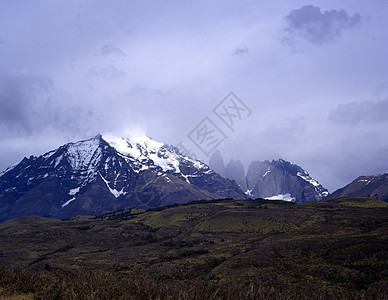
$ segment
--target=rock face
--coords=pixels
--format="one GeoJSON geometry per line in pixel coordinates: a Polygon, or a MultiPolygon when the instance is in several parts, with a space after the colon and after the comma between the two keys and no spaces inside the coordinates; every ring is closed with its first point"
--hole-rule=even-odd
{"type": "Polygon", "coordinates": [[[225,170],[225,166],[223,158],[220,151],[219,150],[215,150],[209,159],[209,167],[217,173],[223,177],[226,178],[225,170]]]}
{"type": "Polygon", "coordinates": [[[356,179],[352,182],[344,187],[332,193],[328,198],[345,197],[373,197],[381,200],[388,201],[388,172],[383,174],[370,176],[361,176],[356,179]]]}
{"type": "Polygon", "coordinates": [[[213,170],[217,169],[220,174],[224,173],[225,178],[235,181],[248,196],[256,198],[265,198],[271,200],[277,200],[292,201],[297,203],[301,203],[320,200],[328,196],[328,191],[314,179],[303,169],[299,166],[286,161],[282,159],[269,161],[253,161],[250,165],[246,174],[242,162],[231,159],[224,169],[223,164],[223,160],[220,152],[216,151],[210,159],[209,165],[213,170]]]}
{"type": "Polygon", "coordinates": [[[149,208],[177,203],[184,203],[202,199],[237,198],[244,198],[245,194],[235,182],[223,178],[201,162],[181,155],[175,147],[157,142],[147,137],[119,138],[99,135],[91,139],[67,144],[38,157],[32,156],[24,159],[18,164],[0,173],[0,222],[17,216],[38,215],[48,217],[67,218],[81,214],[96,215],[126,208],[149,208]]]}
{"type": "Polygon", "coordinates": [[[277,160],[260,162],[256,161],[251,163],[246,176],[247,188],[247,192],[246,193],[254,197],[275,199],[291,201],[298,203],[303,203],[309,201],[321,200],[328,195],[328,191],[314,179],[309,176],[308,172],[304,170],[299,166],[281,159],[277,160]]]}
{"type": "Polygon", "coordinates": [[[225,176],[226,178],[231,180],[235,180],[238,185],[240,186],[243,191],[246,191],[247,189],[245,172],[243,164],[238,160],[234,161],[236,160],[231,159],[227,165],[225,169],[225,176]]]}

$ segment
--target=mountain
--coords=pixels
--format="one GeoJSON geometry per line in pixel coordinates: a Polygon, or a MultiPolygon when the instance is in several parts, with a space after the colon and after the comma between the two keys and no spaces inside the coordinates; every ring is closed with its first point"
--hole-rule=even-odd
{"type": "Polygon", "coordinates": [[[388,172],[383,174],[370,176],[361,176],[356,179],[352,182],[344,187],[333,192],[328,198],[343,197],[373,197],[381,200],[388,201],[388,172]]]}
{"type": "Polygon", "coordinates": [[[149,208],[204,199],[241,198],[245,195],[235,182],[223,178],[201,162],[181,155],[175,147],[157,142],[145,136],[139,137],[119,138],[112,136],[97,136],[87,140],[67,144],[38,157],[32,156],[25,158],[18,164],[9,168],[0,174],[0,222],[17,216],[38,215],[47,217],[66,218],[81,214],[96,215],[126,208],[149,208]]]}
{"type": "Polygon", "coordinates": [[[221,154],[217,149],[210,158],[209,165],[215,171],[224,174],[225,178],[235,181],[248,196],[256,198],[265,198],[271,200],[277,200],[290,201],[298,203],[321,200],[329,195],[328,191],[316,180],[311,177],[308,172],[299,166],[286,161],[282,159],[269,161],[253,161],[249,166],[247,173],[245,173],[243,164],[238,160],[231,159],[228,164],[224,167],[223,159],[221,154]]]}
{"type": "Polygon", "coordinates": [[[247,191],[246,193],[254,197],[266,198],[273,200],[281,200],[292,201],[298,203],[302,203],[312,201],[321,200],[329,194],[327,190],[308,174],[309,173],[299,166],[286,161],[282,159],[278,160],[266,161],[255,161],[250,164],[246,177],[247,187],[247,191]]]}
{"type": "Polygon", "coordinates": [[[242,163],[238,160],[234,161],[236,160],[231,159],[225,168],[225,178],[232,180],[235,180],[244,192],[245,191],[247,190],[246,180],[244,167],[242,163]]]}
{"type": "Polygon", "coordinates": [[[219,150],[215,150],[212,154],[209,159],[209,167],[220,175],[225,178],[227,178],[225,172],[225,166],[223,158],[221,153],[219,150]]]}

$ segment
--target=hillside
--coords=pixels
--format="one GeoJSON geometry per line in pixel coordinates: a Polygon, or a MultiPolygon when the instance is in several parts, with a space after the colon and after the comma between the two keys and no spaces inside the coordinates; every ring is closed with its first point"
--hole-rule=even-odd
{"type": "MultiPolygon", "coordinates": [[[[0,224],[0,265],[7,266],[1,273],[14,278],[36,278],[33,285],[28,279],[8,281],[3,274],[0,278],[0,293],[20,292],[43,297],[47,293],[58,293],[63,296],[69,293],[88,293],[79,289],[77,280],[86,280],[89,289],[103,293],[117,285],[122,285],[120,289],[125,292],[124,286],[149,286],[143,281],[152,282],[148,291],[144,290],[144,295],[177,296],[180,289],[186,290],[190,288],[208,298],[216,292],[213,298],[221,298],[227,294],[233,299],[233,295],[241,298],[258,297],[259,293],[269,293],[269,299],[283,298],[287,295],[314,298],[330,295],[359,297],[363,295],[383,299],[386,295],[388,260],[388,203],[372,198],[339,198],[299,204],[280,201],[250,200],[226,200],[206,201],[145,211],[132,209],[95,217],[81,216],[65,220],[49,219],[35,216],[16,218],[0,224]],[[65,287],[43,283],[46,281],[67,283],[65,287]],[[163,291],[163,286],[176,287],[163,291]]],[[[194,293],[180,299],[201,299],[194,293]]]]}

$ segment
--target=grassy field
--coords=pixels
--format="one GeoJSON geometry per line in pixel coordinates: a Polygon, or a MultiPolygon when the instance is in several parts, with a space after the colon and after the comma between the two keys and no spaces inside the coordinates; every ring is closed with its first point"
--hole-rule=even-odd
{"type": "Polygon", "coordinates": [[[33,299],[120,299],[288,299],[388,299],[388,203],[371,198],[338,198],[324,201],[296,204],[279,201],[251,200],[221,200],[209,202],[200,202],[145,211],[128,210],[95,217],[81,216],[66,220],[47,219],[35,216],[14,219],[0,224],[0,287],[0,298],[33,299]]]}

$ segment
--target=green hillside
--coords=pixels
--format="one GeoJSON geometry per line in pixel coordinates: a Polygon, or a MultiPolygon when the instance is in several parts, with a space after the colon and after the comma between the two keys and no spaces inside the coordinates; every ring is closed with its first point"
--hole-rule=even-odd
{"type": "Polygon", "coordinates": [[[10,220],[0,225],[0,294],[4,297],[17,296],[21,299],[50,297],[54,294],[65,299],[88,299],[92,293],[98,299],[108,298],[113,293],[123,299],[157,298],[188,299],[284,298],[349,298],[383,299],[387,297],[388,269],[388,203],[371,198],[338,198],[324,201],[296,204],[279,201],[251,200],[224,200],[208,202],[200,202],[146,211],[128,210],[96,217],[81,216],[66,220],[47,219],[39,217],[25,217],[10,220]]]}

